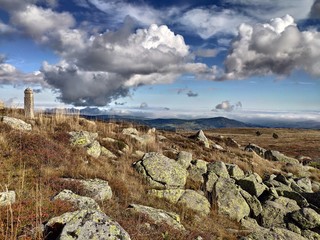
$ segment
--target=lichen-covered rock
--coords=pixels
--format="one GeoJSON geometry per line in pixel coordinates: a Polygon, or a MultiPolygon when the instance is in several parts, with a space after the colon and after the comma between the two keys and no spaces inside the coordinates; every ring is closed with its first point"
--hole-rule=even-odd
{"type": "Polygon", "coordinates": [[[112,198],[112,190],[107,181],[99,179],[95,178],[97,179],[89,179],[85,180],[75,179],[63,179],[66,181],[70,181],[75,182],[81,184],[84,189],[86,193],[86,196],[90,197],[97,201],[103,201],[108,200],[112,198]]]}
{"type": "Polygon", "coordinates": [[[260,216],[260,222],[262,226],[267,228],[276,227],[285,228],[286,226],[285,219],[286,215],[291,211],[283,205],[279,203],[272,201],[268,201],[263,204],[263,209],[260,216]]]}
{"type": "Polygon", "coordinates": [[[150,153],[146,153],[141,161],[136,162],[134,165],[139,172],[145,175],[145,177],[152,183],[156,183],[153,185],[161,186],[167,188],[181,188],[185,185],[188,174],[187,170],[182,166],[174,160],[167,157],[159,153],[153,152],[150,153]]]}
{"type": "Polygon", "coordinates": [[[280,196],[285,196],[283,197],[289,198],[295,200],[300,207],[305,207],[309,206],[309,204],[307,200],[300,194],[299,193],[292,190],[288,190],[276,188],[277,192],[279,195],[280,196]]]}
{"type": "Polygon", "coordinates": [[[98,141],[94,141],[93,143],[88,146],[87,147],[87,154],[95,158],[98,158],[100,156],[101,152],[101,146],[99,142],[98,141]]]}
{"type": "Polygon", "coordinates": [[[71,135],[70,141],[73,146],[87,147],[88,146],[93,143],[98,136],[98,133],[93,133],[85,131],[81,131],[79,132],[69,132],[70,137],[71,135]]]}
{"type": "Polygon", "coordinates": [[[127,135],[139,135],[139,131],[135,128],[126,128],[122,130],[122,134],[127,135]]]}
{"type": "Polygon", "coordinates": [[[220,213],[229,216],[230,218],[239,222],[244,216],[249,216],[250,212],[250,208],[245,200],[242,196],[239,189],[236,185],[233,179],[220,177],[215,185],[215,194],[212,200],[212,202],[217,204],[219,214],[220,213]]]}
{"type": "Polygon", "coordinates": [[[253,174],[250,175],[244,178],[238,180],[237,183],[240,187],[251,194],[256,196],[258,197],[268,188],[263,183],[259,183],[255,175],[253,174]]]}
{"type": "Polygon", "coordinates": [[[159,198],[163,198],[174,204],[181,204],[185,206],[185,207],[194,211],[200,214],[201,215],[205,215],[209,214],[210,210],[210,204],[206,197],[205,197],[197,192],[192,190],[173,189],[169,189],[167,190],[149,190],[148,194],[159,198]]]}
{"type": "Polygon", "coordinates": [[[15,191],[7,191],[5,192],[0,192],[0,206],[7,206],[12,204],[15,203],[16,198],[16,194],[15,191]]]}
{"type": "Polygon", "coordinates": [[[192,153],[187,152],[185,151],[181,151],[178,156],[177,161],[180,164],[186,169],[190,166],[192,159],[192,153]]]}
{"type": "Polygon", "coordinates": [[[157,224],[162,223],[164,223],[176,229],[181,230],[186,230],[180,222],[180,216],[177,214],[173,212],[168,212],[161,209],[157,209],[147,206],[140,205],[136,204],[130,204],[128,208],[131,211],[137,212],[141,214],[143,214],[147,216],[153,221],[157,224]]]}
{"type": "Polygon", "coordinates": [[[299,210],[300,208],[297,203],[297,202],[291,199],[284,197],[280,197],[274,200],[275,203],[277,203],[281,204],[283,206],[287,209],[287,212],[291,212],[299,210]]]}
{"type": "Polygon", "coordinates": [[[122,130],[122,134],[130,136],[133,139],[142,145],[145,145],[149,143],[155,142],[155,135],[154,133],[142,134],[136,129],[134,128],[126,128],[122,130]]]}
{"type": "Polygon", "coordinates": [[[320,234],[317,233],[313,231],[309,230],[303,230],[301,233],[302,236],[310,240],[320,240],[320,234]]]}
{"type": "Polygon", "coordinates": [[[314,210],[310,208],[304,208],[294,212],[291,214],[291,218],[303,229],[312,229],[318,227],[320,227],[320,215],[314,210]]]}
{"type": "Polygon", "coordinates": [[[200,214],[201,215],[206,215],[210,213],[210,204],[207,198],[200,194],[195,191],[191,190],[186,190],[185,192],[180,198],[178,202],[179,204],[183,204],[186,208],[190,209],[200,214]]]}
{"type": "Polygon", "coordinates": [[[106,148],[102,146],[101,147],[101,155],[111,159],[117,159],[117,156],[109,150],[106,148]]]}
{"type": "Polygon", "coordinates": [[[168,201],[173,204],[176,204],[184,193],[185,193],[185,190],[183,189],[175,189],[157,190],[153,189],[148,191],[148,194],[155,197],[160,198],[166,199],[168,201]]]}
{"type": "Polygon", "coordinates": [[[264,155],[264,158],[268,160],[275,161],[283,162],[288,163],[295,164],[299,164],[299,162],[298,160],[287,156],[283,154],[278,151],[272,150],[267,150],[264,155]]]}
{"type": "Polygon", "coordinates": [[[230,177],[225,163],[221,161],[217,161],[215,162],[210,162],[207,166],[208,172],[214,172],[217,176],[221,177],[228,178],[230,177]]]}
{"type": "Polygon", "coordinates": [[[60,200],[69,202],[79,209],[91,209],[100,210],[100,209],[99,205],[95,202],[95,200],[89,197],[81,196],[78,195],[74,193],[70,190],[64,189],[64,190],[55,196],[54,196],[52,200],[60,200]]]}
{"type": "Polygon", "coordinates": [[[11,117],[3,116],[4,117],[0,117],[0,121],[1,121],[6,124],[7,124],[13,128],[13,129],[25,131],[31,131],[32,129],[32,128],[31,124],[29,124],[20,119],[15,118],[11,117]]]}
{"type": "Polygon", "coordinates": [[[90,209],[91,210],[86,209],[73,212],[69,212],[57,217],[52,218],[46,223],[45,228],[44,235],[46,240],[52,239],[67,240],[74,240],[101,239],[112,240],[130,240],[129,234],[116,222],[109,217],[104,213],[99,211],[90,209]]]}
{"type": "Polygon", "coordinates": [[[313,192],[312,188],[312,184],[310,178],[301,178],[297,180],[296,183],[304,192],[312,193],[313,192]]]}
{"type": "Polygon", "coordinates": [[[207,171],[207,166],[208,162],[201,160],[193,160],[191,163],[190,167],[188,169],[189,174],[189,178],[196,182],[199,182],[204,183],[204,179],[203,176],[207,171]]]}
{"type": "Polygon", "coordinates": [[[252,215],[255,217],[257,217],[262,211],[262,206],[260,202],[257,198],[256,196],[250,194],[244,190],[239,191],[244,198],[249,206],[251,210],[252,215]]]}
{"type": "Polygon", "coordinates": [[[274,239],[281,240],[307,240],[307,239],[298,234],[283,228],[273,228],[269,229],[260,229],[257,231],[255,231],[247,236],[240,238],[242,240],[276,240],[274,239]]]}
{"type": "Polygon", "coordinates": [[[245,175],[243,171],[237,166],[239,165],[233,164],[226,164],[227,169],[230,176],[231,177],[237,180],[238,180],[242,178],[244,178],[245,175]]]}
{"type": "Polygon", "coordinates": [[[208,171],[204,176],[205,176],[205,191],[209,193],[212,193],[214,190],[214,186],[217,181],[219,177],[212,171],[208,171]]]}

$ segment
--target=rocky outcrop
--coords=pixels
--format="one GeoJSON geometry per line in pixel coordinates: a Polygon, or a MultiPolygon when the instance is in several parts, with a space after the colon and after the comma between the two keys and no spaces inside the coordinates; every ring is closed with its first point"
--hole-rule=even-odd
{"type": "Polygon", "coordinates": [[[241,188],[245,190],[252,195],[259,197],[267,188],[267,186],[260,182],[259,179],[257,179],[256,175],[252,174],[244,178],[238,180],[237,183],[241,188]]]}
{"type": "Polygon", "coordinates": [[[11,117],[3,116],[4,117],[0,117],[0,121],[6,124],[7,124],[14,129],[18,130],[27,131],[31,131],[32,129],[32,125],[25,122],[23,120],[11,117]]]}
{"type": "Polygon", "coordinates": [[[210,147],[209,141],[202,130],[200,130],[194,135],[190,136],[190,138],[191,138],[202,143],[202,145],[203,143],[205,147],[208,148],[210,147]]]}
{"type": "Polygon", "coordinates": [[[263,158],[272,161],[276,161],[294,164],[299,164],[299,162],[298,160],[287,156],[283,154],[278,151],[272,150],[268,150],[261,147],[257,145],[251,143],[245,147],[245,151],[254,152],[263,158]]]}
{"type": "Polygon", "coordinates": [[[113,239],[130,240],[129,234],[116,222],[109,217],[104,213],[96,210],[88,209],[73,212],[69,212],[57,217],[50,219],[45,225],[44,235],[46,240],[53,239],[67,240],[86,239],[113,239]]]}
{"type": "Polygon", "coordinates": [[[99,205],[95,202],[95,200],[89,197],[81,196],[74,193],[70,190],[67,190],[65,189],[55,196],[54,196],[52,200],[60,200],[69,202],[79,209],[91,209],[100,210],[100,209],[99,205]]]}
{"type": "Polygon", "coordinates": [[[134,166],[140,174],[142,174],[152,186],[156,187],[169,188],[181,188],[185,185],[188,174],[187,170],[184,167],[174,160],[167,157],[159,153],[151,152],[144,155],[143,159],[135,163],[134,162],[134,166]]]}
{"type": "Polygon", "coordinates": [[[16,199],[16,195],[15,191],[7,191],[5,192],[0,192],[0,206],[7,206],[12,204],[15,203],[16,199]]]}
{"type": "Polygon", "coordinates": [[[180,216],[177,214],[173,212],[168,212],[161,209],[157,209],[147,206],[140,205],[136,204],[130,204],[128,208],[129,211],[131,211],[139,213],[145,215],[150,219],[156,224],[159,224],[164,223],[170,226],[175,229],[180,230],[185,230],[184,226],[180,223],[180,216]]]}
{"type": "Polygon", "coordinates": [[[238,180],[244,178],[245,175],[243,171],[237,166],[239,165],[233,164],[226,164],[227,169],[230,176],[231,177],[234,179],[238,180]]]}
{"type": "Polygon", "coordinates": [[[150,190],[148,193],[149,195],[168,200],[170,203],[183,205],[187,208],[192,210],[200,214],[201,215],[205,215],[209,214],[210,210],[211,207],[209,202],[206,197],[202,195],[195,191],[191,190],[174,189],[170,189],[168,190],[150,190]]]}
{"type": "Polygon", "coordinates": [[[190,166],[192,159],[192,153],[187,152],[183,151],[181,151],[178,155],[177,162],[180,164],[186,169],[190,166]]]}

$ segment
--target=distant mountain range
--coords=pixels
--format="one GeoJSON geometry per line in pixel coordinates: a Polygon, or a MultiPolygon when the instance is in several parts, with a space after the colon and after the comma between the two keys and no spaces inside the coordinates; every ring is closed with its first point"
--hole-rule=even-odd
{"type": "Polygon", "coordinates": [[[242,122],[222,117],[196,119],[184,120],[186,119],[147,119],[135,117],[114,116],[106,115],[102,115],[90,116],[82,115],[89,119],[93,119],[107,121],[115,120],[116,121],[127,121],[145,125],[159,129],[173,131],[180,129],[187,130],[194,130],[220,128],[243,128],[258,127],[262,127],[257,125],[242,122]]]}

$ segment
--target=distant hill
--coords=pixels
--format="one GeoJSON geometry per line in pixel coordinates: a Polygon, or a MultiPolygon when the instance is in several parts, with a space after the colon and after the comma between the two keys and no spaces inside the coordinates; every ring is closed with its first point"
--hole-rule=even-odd
{"type": "Polygon", "coordinates": [[[179,129],[188,130],[210,129],[217,128],[239,128],[262,127],[257,125],[246,123],[222,117],[196,119],[184,120],[186,119],[146,119],[135,117],[114,116],[106,115],[99,115],[95,116],[85,116],[86,118],[107,121],[114,120],[119,121],[123,120],[124,121],[128,121],[149,126],[150,127],[154,127],[158,129],[174,131],[179,129]]]}

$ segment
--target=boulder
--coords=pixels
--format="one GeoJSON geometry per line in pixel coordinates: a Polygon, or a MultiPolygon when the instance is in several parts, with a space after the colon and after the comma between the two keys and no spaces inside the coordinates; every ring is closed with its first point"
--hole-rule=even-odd
{"type": "Polygon", "coordinates": [[[128,208],[128,210],[139,213],[145,215],[152,220],[155,224],[159,224],[164,223],[170,226],[175,229],[180,230],[185,230],[185,229],[182,224],[181,224],[179,215],[173,212],[168,212],[161,209],[152,208],[152,207],[135,204],[130,204],[128,208]]]}
{"type": "Polygon", "coordinates": [[[309,204],[307,200],[300,194],[299,193],[292,190],[289,190],[276,188],[276,190],[279,195],[279,196],[283,196],[287,198],[289,198],[295,200],[300,207],[305,207],[309,206],[309,204]]]}
{"type": "Polygon", "coordinates": [[[112,190],[107,181],[99,179],[95,178],[97,179],[79,180],[81,179],[65,179],[63,180],[75,182],[81,184],[85,191],[87,197],[90,197],[97,201],[103,201],[108,200],[112,198],[112,190]]]}
{"type": "Polygon", "coordinates": [[[182,195],[178,201],[179,204],[183,204],[186,208],[190,209],[200,214],[201,215],[208,215],[210,212],[210,204],[206,197],[202,195],[195,191],[191,190],[186,190],[184,194],[182,195]]]}
{"type": "Polygon", "coordinates": [[[303,229],[312,229],[318,227],[320,227],[320,215],[314,210],[310,208],[303,208],[299,210],[294,212],[291,214],[291,218],[303,229]]]}
{"type": "Polygon", "coordinates": [[[285,228],[286,226],[286,217],[290,210],[281,204],[273,201],[266,201],[263,205],[263,209],[260,216],[260,222],[261,226],[268,228],[275,227],[285,228]]]}
{"type": "Polygon", "coordinates": [[[223,147],[216,143],[213,143],[212,146],[212,148],[218,150],[222,151],[225,149],[223,147]]]}
{"type": "Polygon", "coordinates": [[[310,240],[320,240],[320,234],[310,230],[303,230],[301,234],[304,237],[310,240]]]}
{"type": "Polygon", "coordinates": [[[258,197],[267,189],[267,186],[262,183],[259,183],[259,179],[253,174],[250,175],[237,181],[237,184],[243,189],[252,195],[254,195],[258,197]]]}
{"type": "Polygon", "coordinates": [[[15,118],[11,117],[3,116],[4,117],[0,117],[0,121],[1,121],[6,124],[7,124],[13,128],[13,129],[25,131],[31,131],[32,129],[32,128],[31,124],[29,124],[20,119],[15,118]]]}
{"type": "Polygon", "coordinates": [[[264,155],[266,151],[267,150],[255,144],[251,144],[251,143],[245,147],[245,151],[254,152],[259,155],[259,156],[264,158],[264,155]]]}
{"type": "Polygon", "coordinates": [[[299,164],[299,162],[298,160],[287,156],[283,154],[278,151],[272,150],[267,150],[264,155],[264,158],[268,160],[274,161],[285,162],[283,163],[299,164]]]}
{"type": "Polygon", "coordinates": [[[230,218],[239,222],[244,216],[249,216],[250,212],[250,208],[245,200],[242,196],[239,189],[236,185],[233,179],[220,177],[217,181],[215,185],[215,189],[213,197],[212,202],[217,204],[219,214],[220,213],[229,216],[230,218]]]}
{"type": "Polygon", "coordinates": [[[78,195],[74,193],[70,190],[64,189],[64,190],[55,196],[54,196],[52,200],[60,200],[69,202],[79,209],[91,209],[100,210],[100,209],[99,205],[95,202],[95,200],[89,197],[81,196],[78,195]]]}
{"type": "Polygon", "coordinates": [[[93,143],[98,136],[98,133],[93,133],[85,131],[81,131],[79,132],[69,132],[70,137],[71,135],[70,141],[73,146],[87,147],[88,146],[93,143]]]}
{"type": "Polygon", "coordinates": [[[130,240],[129,234],[116,222],[109,217],[104,213],[96,210],[90,209],[84,209],[79,211],[64,213],[63,215],[50,219],[45,225],[44,235],[46,240],[53,239],[67,240],[78,239],[113,239],[130,240]]]}
{"type": "Polygon", "coordinates": [[[234,148],[239,148],[241,147],[240,144],[239,144],[233,139],[229,137],[224,141],[226,145],[226,146],[234,148]]]}
{"type": "Polygon", "coordinates": [[[205,191],[209,193],[211,193],[215,190],[214,189],[215,184],[219,178],[214,172],[210,171],[209,171],[204,175],[205,179],[205,191]]]}
{"type": "Polygon", "coordinates": [[[244,178],[245,175],[243,171],[237,166],[239,165],[233,164],[226,164],[227,169],[230,176],[231,177],[237,180],[238,180],[242,178],[244,178]]]}
{"type": "Polygon", "coordinates": [[[313,192],[312,188],[312,184],[310,178],[308,178],[304,177],[306,178],[301,178],[296,181],[296,184],[305,192],[311,193],[313,192]]]}
{"type": "Polygon", "coordinates": [[[161,186],[165,188],[181,188],[185,185],[188,174],[187,170],[182,166],[174,160],[167,157],[159,153],[151,152],[144,155],[143,159],[135,163],[134,166],[137,170],[145,176],[150,183],[157,187],[161,186]]]}
{"type": "Polygon", "coordinates": [[[249,206],[251,210],[251,215],[255,217],[257,217],[262,211],[262,206],[260,202],[257,198],[256,196],[250,194],[244,190],[239,191],[244,198],[249,206]]]}
{"type": "Polygon", "coordinates": [[[98,158],[100,156],[101,152],[101,146],[99,142],[95,140],[93,143],[88,146],[87,147],[87,154],[95,158],[98,158]]]}
{"type": "Polygon", "coordinates": [[[207,138],[202,130],[200,130],[194,135],[190,136],[190,138],[194,139],[202,143],[203,143],[206,148],[209,148],[210,146],[209,142],[207,138]]]}
{"type": "Polygon", "coordinates": [[[188,169],[189,176],[188,177],[193,180],[193,181],[198,182],[204,183],[204,179],[203,176],[207,171],[207,166],[208,162],[201,160],[193,160],[191,163],[190,167],[188,169]]]}
{"type": "Polygon", "coordinates": [[[117,156],[109,150],[106,148],[102,146],[101,147],[101,155],[111,159],[117,159],[117,156]]]}
{"type": "Polygon", "coordinates": [[[225,163],[221,161],[215,161],[217,162],[212,162],[208,163],[207,167],[208,171],[207,169],[208,172],[212,172],[216,174],[217,176],[221,177],[228,178],[230,177],[225,163]]]}
{"type": "Polygon", "coordinates": [[[135,128],[126,128],[122,130],[122,134],[127,135],[139,135],[139,131],[135,128]]]}
{"type": "Polygon", "coordinates": [[[169,189],[167,190],[149,190],[148,194],[159,198],[163,198],[174,204],[180,204],[184,205],[187,209],[190,209],[200,214],[201,215],[205,215],[209,214],[210,210],[210,204],[206,197],[205,197],[197,192],[192,190],[173,189],[169,189]]]}
{"type": "Polygon", "coordinates": [[[145,145],[149,143],[155,142],[155,134],[141,134],[137,129],[133,128],[126,128],[122,130],[122,134],[130,136],[132,139],[136,141],[142,145],[145,145]]]}
{"type": "Polygon", "coordinates": [[[273,228],[269,229],[260,229],[257,231],[255,231],[247,236],[240,238],[242,240],[276,240],[274,239],[281,240],[307,240],[307,239],[298,234],[283,228],[273,228]]]}
{"type": "Polygon", "coordinates": [[[300,208],[296,201],[293,200],[285,197],[280,197],[274,200],[275,203],[279,203],[280,204],[286,208],[287,212],[291,212],[299,210],[300,208]]]}
{"type": "Polygon", "coordinates": [[[13,205],[11,204],[15,203],[16,199],[16,195],[15,191],[8,191],[4,192],[0,192],[0,206],[4,206],[13,205]]]}
{"type": "Polygon", "coordinates": [[[181,151],[178,155],[177,162],[183,166],[183,167],[187,169],[190,165],[192,160],[192,153],[187,152],[183,151],[181,151]]]}

